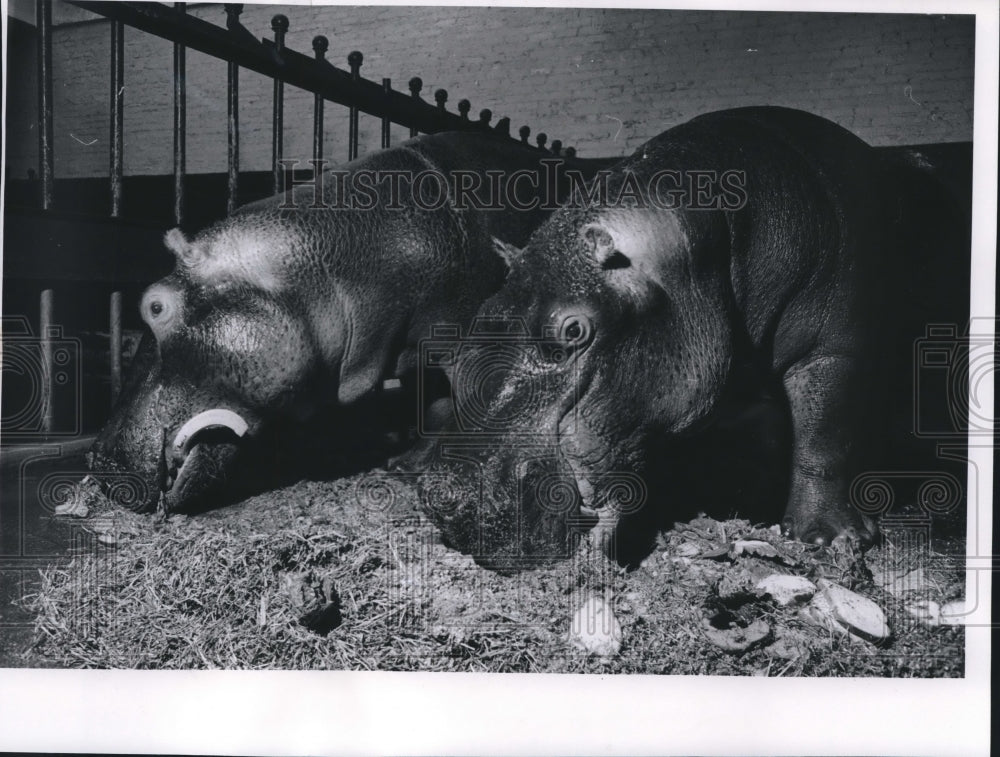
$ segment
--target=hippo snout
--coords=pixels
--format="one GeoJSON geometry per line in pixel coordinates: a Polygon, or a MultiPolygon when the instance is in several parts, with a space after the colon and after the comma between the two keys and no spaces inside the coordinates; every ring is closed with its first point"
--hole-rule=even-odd
{"type": "Polygon", "coordinates": [[[112,472],[129,476],[139,494],[119,504],[146,513],[155,510],[161,499],[169,511],[182,511],[209,507],[223,500],[245,476],[237,470],[243,447],[251,429],[250,422],[233,410],[218,407],[195,413],[184,421],[171,425],[160,420],[161,415],[150,410],[153,403],[137,403],[124,412],[100,434],[87,457],[91,470],[112,472]]]}
{"type": "Polygon", "coordinates": [[[503,572],[511,572],[543,566],[569,557],[576,548],[579,538],[593,527],[596,519],[584,513],[582,499],[574,478],[556,454],[529,456],[512,459],[509,449],[491,451],[481,456],[467,452],[468,457],[437,464],[418,478],[421,507],[440,529],[446,545],[470,555],[483,567],[503,572]]]}

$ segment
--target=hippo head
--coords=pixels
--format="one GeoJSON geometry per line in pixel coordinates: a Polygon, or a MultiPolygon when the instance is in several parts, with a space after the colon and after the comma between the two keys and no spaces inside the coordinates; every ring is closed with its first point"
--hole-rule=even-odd
{"type": "Polygon", "coordinates": [[[316,373],[315,349],[300,302],[237,276],[205,274],[202,248],[211,244],[211,237],[189,243],[177,229],[167,234],[166,242],[179,259],[174,272],[145,290],[140,303],[141,316],[152,332],[143,339],[130,380],[89,454],[94,469],[128,472],[142,479],[141,494],[131,505],[142,511],[155,508],[161,491],[165,491],[165,504],[172,510],[206,506],[219,496],[236,490],[250,467],[247,453],[273,416],[302,404],[316,373]]]}
{"type": "Polygon", "coordinates": [[[425,504],[449,545],[471,554],[483,565],[502,570],[527,567],[568,555],[576,535],[597,524],[616,524],[620,516],[646,511],[645,449],[652,430],[683,433],[706,414],[726,370],[728,330],[719,276],[711,276],[712,257],[724,259],[728,247],[710,219],[631,209],[564,208],[556,212],[532,237],[523,250],[500,246],[510,270],[502,290],[482,305],[470,336],[461,341],[451,374],[454,403],[451,431],[428,445],[420,484],[425,504]],[[695,264],[688,241],[694,234],[714,246],[695,264]]]}

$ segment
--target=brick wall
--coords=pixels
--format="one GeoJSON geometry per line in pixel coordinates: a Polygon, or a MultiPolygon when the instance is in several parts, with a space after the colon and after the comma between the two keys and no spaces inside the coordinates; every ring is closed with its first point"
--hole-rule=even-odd
{"type": "MultiPolygon", "coordinates": [[[[346,69],[346,54],[356,48],[366,55],[361,75],[374,80],[389,76],[402,92],[410,76],[421,75],[427,100],[438,86],[448,89],[451,111],[464,96],[472,101],[474,117],[483,107],[511,118],[514,132],[523,123],[591,156],[625,154],[665,128],[706,111],[752,104],[775,104],[805,109],[833,119],[876,146],[972,139],[974,19],[960,16],[886,15],[541,8],[246,6],[241,21],[256,36],[271,36],[270,18],[280,11],[291,18],[287,46],[311,55],[311,38],[320,32],[330,38],[329,60],[346,69]]],[[[109,35],[106,21],[64,23],[55,30],[55,148],[57,177],[107,174],[109,35]]],[[[171,169],[171,44],[129,29],[126,35],[126,173],[168,173],[171,169]]],[[[226,71],[222,62],[188,51],[188,167],[191,172],[225,171],[226,71]]],[[[267,170],[270,159],[271,83],[259,75],[241,71],[242,168],[267,170]]],[[[312,95],[285,87],[285,156],[305,159],[311,155],[312,95]]],[[[22,176],[37,163],[33,112],[9,114],[8,149],[9,175],[22,176]]],[[[327,103],[327,156],[346,158],[347,109],[327,103]]],[[[362,149],[376,149],[379,137],[378,120],[361,114],[362,149]]],[[[225,20],[221,5],[194,5],[189,12],[222,26],[225,20]]],[[[393,140],[406,138],[398,128],[393,140]]]]}

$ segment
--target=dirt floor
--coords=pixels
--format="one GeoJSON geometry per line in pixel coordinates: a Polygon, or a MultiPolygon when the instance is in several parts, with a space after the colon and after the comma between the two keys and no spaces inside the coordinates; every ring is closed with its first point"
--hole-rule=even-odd
{"type": "Polygon", "coordinates": [[[554,566],[507,576],[480,569],[470,558],[443,547],[432,525],[418,513],[415,490],[407,479],[378,471],[332,482],[303,482],[252,498],[238,505],[195,516],[143,516],[109,508],[94,496],[88,510],[55,517],[59,527],[81,531],[77,555],[44,571],[38,588],[19,602],[36,620],[30,645],[7,664],[96,668],[309,669],[707,674],[716,675],[962,677],[965,633],[954,617],[964,585],[961,543],[930,542],[914,529],[886,529],[883,543],[862,555],[853,551],[813,547],[786,540],[772,527],[700,517],[665,532],[641,566],[629,572],[609,561],[591,536],[583,539],[573,558],[554,566]]]}

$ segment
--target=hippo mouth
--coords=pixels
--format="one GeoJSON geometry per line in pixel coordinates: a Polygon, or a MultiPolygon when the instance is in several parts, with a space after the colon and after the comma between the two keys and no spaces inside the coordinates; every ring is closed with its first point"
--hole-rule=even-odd
{"type": "Polygon", "coordinates": [[[226,479],[227,471],[238,450],[237,443],[247,435],[250,425],[238,414],[225,408],[214,408],[195,415],[180,427],[168,449],[165,435],[159,470],[159,483],[168,509],[178,509],[211,493],[218,493],[226,479]]]}
{"type": "Polygon", "coordinates": [[[446,546],[470,555],[481,566],[503,573],[537,568],[570,558],[580,538],[598,523],[599,513],[585,506],[575,478],[556,448],[520,456],[508,445],[492,445],[487,448],[455,445],[419,474],[417,481],[422,511],[435,523],[446,546]]]}

